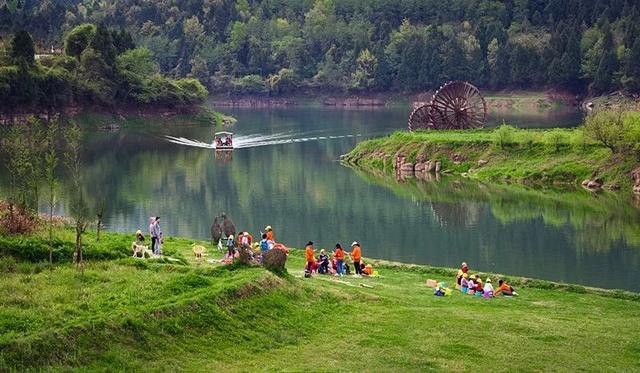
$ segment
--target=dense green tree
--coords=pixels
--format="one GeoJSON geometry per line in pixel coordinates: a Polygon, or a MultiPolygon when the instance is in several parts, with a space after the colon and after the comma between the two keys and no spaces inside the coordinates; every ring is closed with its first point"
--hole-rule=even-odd
{"type": "Polygon", "coordinates": [[[11,53],[10,55],[12,60],[14,64],[25,63],[31,66],[34,62],[35,48],[33,40],[30,34],[27,31],[21,30],[16,32],[12,40],[10,49],[11,53]]]}
{"type": "MultiPolygon", "coordinates": [[[[447,79],[466,79],[484,87],[499,89],[507,87],[527,88],[548,86],[576,90],[590,86],[595,94],[622,86],[637,92],[630,63],[635,41],[640,30],[640,9],[633,1],[525,0],[457,0],[444,3],[433,0],[263,0],[223,1],[219,0],[159,1],[119,0],[115,2],[75,0],[70,2],[52,1],[23,1],[14,9],[0,8],[0,37],[21,29],[28,29],[39,47],[57,45],[56,41],[65,40],[65,52],[79,63],[82,54],[89,46],[115,74],[116,57],[135,47],[131,33],[138,44],[150,50],[161,71],[176,77],[197,77],[214,90],[227,92],[245,76],[259,75],[271,94],[268,81],[279,82],[280,71],[291,70],[298,84],[283,86],[276,83],[278,94],[308,87],[341,90],[352,86],[354,76],[363,76],[356,60],[366,49],[378,62],[372,78],[356,79],[369,89],[422,90],[433,89],[447,79]],[[116,28],[107,32],[105,25],[116,28]],[[611,37],[605,35],[606,26],[611,37]]],[[[154,80],[160,92],[173,92],[173,85],[154,80]]],[[[12,63],[0,53],[0,66],[12,63]]],[[[70,62],[56,60],[57,67],[70,62]]],[[[68,66],[66,70],[75,73],[78,69],[68,66]]]]}
{"type": "Polygon", "coordinates": [[[624,65],[622,82],[625,88],[635,92],[640,92],[640,36],[638,36],[633,43],[624,65]]]}
{"type": "Polygon", "coordinates": [[[608,24],[605,24],[603,28],[602,45],[602,52],[596,72],[592,83],[591,88],[595,93],[599,93],[606,92],[615,87],[614,75],[618,67],[618,63],[616,53],[614,49],[613,37],[608,24]]]}
{"type": "Polygon", "coordinates": [[[65,39],[65,52],[67,55],[75,57],[79,60],[82,53],[91,43],[93,39],[96,34],[96,26],[92,24],[81,24],[72,29],[68,34],[65,39]]]}

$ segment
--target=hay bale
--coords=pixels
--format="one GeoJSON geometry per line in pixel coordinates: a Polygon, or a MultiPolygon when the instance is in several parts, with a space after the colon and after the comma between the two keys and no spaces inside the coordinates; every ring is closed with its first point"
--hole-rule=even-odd
{"type": "Polygon", "coordinates": [[[245,244],[246,245],[241,245],[238,250],[239,255],[238,259],[241,264],[249,265],[252,261],[252,250],[250,246],[245,244]]]}
{"type": "Polygon", "coordinates": [[[273,249],[264,253],[262,257],[263,266],[267,269],[273,271],[284,271],[287,258],[286,253],[282,250],[273,250],[273,249]]]}

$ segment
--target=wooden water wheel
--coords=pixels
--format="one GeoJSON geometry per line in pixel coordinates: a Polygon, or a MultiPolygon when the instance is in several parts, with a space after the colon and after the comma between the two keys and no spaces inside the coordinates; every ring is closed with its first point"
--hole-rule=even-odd
{"type": "Polygon", "coordinates": [[[422,105],[413,110],[409,117],[408,126],[410,131],[421,129],[463,129],[480,128],[484,126],[487,114],[486,102],[476,87],[469,83],[461,81],[451,81],[440,87],[433,96],[429,104],[422,105]]]}
{"type": "Polygon", "coordinates": [[[408,127],[409,131],[421,129],[427,129],[432,126],[431,105],[427,104],[418,107],[413,110],[409,117],[408,123],[408,127]]]}
{"type": "Polygon", "coordinates": [[[487,111],[486,103],[478,88],[467,82],[459,81],[451,81],[439,88],[435,93],[431,101],[433,127],[436,129],[470,129],[483,127],[486,121],[487,111]]]}

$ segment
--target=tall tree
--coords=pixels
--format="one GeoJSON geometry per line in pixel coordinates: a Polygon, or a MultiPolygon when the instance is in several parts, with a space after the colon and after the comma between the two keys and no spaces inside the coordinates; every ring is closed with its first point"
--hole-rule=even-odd
{"type": "Polygon", "coordinates": [[[615,87],[614,75],[618,68],[618,63],[613,41],[613,36],[611,32],[609,24],[605,23],[603,27],[602,55],[601,55],[598,66],[591,88],[594,93],[601,93],[606,92],[615,87]]]}
{"type": "Polygon", "coordinates": [[[12,60],[14,64],[24,63],[28,65],[33,65],[35,56],[35,48],[33,40],[30,34],[27,31],[21,30],[15,33],[13,38],[11,41],[10,55],[12,60]]]}

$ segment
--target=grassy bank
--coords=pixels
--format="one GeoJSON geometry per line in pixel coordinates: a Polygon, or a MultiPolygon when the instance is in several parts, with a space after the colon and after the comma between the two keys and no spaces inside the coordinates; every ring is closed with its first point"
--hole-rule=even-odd
{"type": "MultiPolygon", "coordinates": [[[[0,280],[0,370],[17,369],[163,370],[215,371],[280,370],[321,370],[422,371],[426,369],[498,371],[531,370],[609,370],[626,371],[640,369],[638,361],[640,325],[635,321],[640,310],[639,294],[595,289],[520,278],[510,279],[521,295],[517,298],[479,299],[454,292],[451,297],[438,298],[423,284],[427,278],[450,281],[454,270],[372,261],[382,276],[373,278],[302,277],[303,253],[293,250],[288,262],[289,276],[278,277],[262,269],[212,264],[205,259],[220,257],[206,242],[209,255],[199,262],[191,254],[191,239],[168,238],[164,249],[175,257],[185,259],[178,264],[127,258],[129,235],[109,233],[99,245],[120,259],[89,261],[83,275],[70,264],[58,263],[52,268],[19,260],[11,262],[3,253],[0,280]]],[[[71,241],[71,233],[62,230],[55,233],[62,242],[71,241]]],[[[47,247],[37,233],[32,243],[47,247]]],[[[95,239],[89,234],[86,241],[93,244],[95,239]]],[[[4,246],[16,241],[5,238],[4,246]]]]}
{"type": "Polygon", "coordinates": [[[432,160],[441,162],[443,171],[464,175],[478,180],[516,182],[532,184],[571,184],[576,185],[588,178],[600,178],[606,187],[625,187],[630,189],[632,181],[630,174],[640,163],[636,157],[615,155],[607,148],[586,139],[581,129],[557,129],[549,130],[517,129],[506,127],[500,127],[496,129],[479,130],[449,131],[397,132],[389,136],[361,142],[349,153],[343,156],[343,160],[351,164],[391,172],[396,153],[404,155],[407,162],[415,162],[417,156],[421,154],[432,160]]]}

